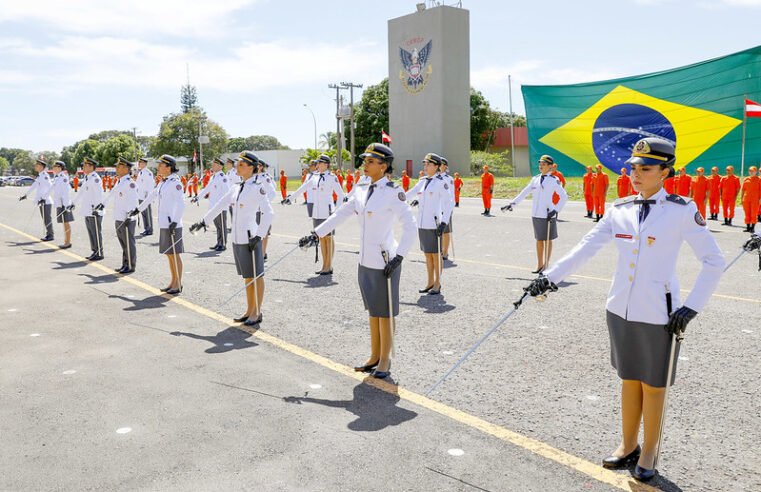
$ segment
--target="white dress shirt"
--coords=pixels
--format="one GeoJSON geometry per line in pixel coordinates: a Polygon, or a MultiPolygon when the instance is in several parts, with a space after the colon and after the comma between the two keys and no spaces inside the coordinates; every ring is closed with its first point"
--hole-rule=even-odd
{"type": "Polygon", "coordinates": [[[418,209],[417,224],[419,229],[437,229],[436,220],[440,223],[448,223],[454,203],[449,197],[451,189],[444,179],[441,175],[435,175],[431,177],[424,177],[419,180],[414,187],[407,192],[406,196],[408,200],[418,200],[418,209]]]}

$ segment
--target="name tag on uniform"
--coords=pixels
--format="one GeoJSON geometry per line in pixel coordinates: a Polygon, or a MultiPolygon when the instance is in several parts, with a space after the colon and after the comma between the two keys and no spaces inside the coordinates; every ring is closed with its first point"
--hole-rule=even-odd
{"type": "Polygon", "coordinates": [[[651,245],[655,242],[656,238],[651,236],[648,236],[647,238],[648,246],[653,246],[651,245]]]}
{"type": "Polygon", "coordinates": [[[617,234],[616,233],[615,238],[628,239],[633,239],[633,236],[628,234],[617,234]]]}

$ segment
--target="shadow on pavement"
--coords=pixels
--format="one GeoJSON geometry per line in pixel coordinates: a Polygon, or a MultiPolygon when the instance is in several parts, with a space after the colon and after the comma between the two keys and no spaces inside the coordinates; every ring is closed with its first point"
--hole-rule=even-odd
{"type": "Polygon", "coordinates": [[[406,305],[419,307],[423,309],[425,313],[439,314],[448,312],[456,309],[456,307],[447,303],[443,295],[435,295],[421,294],[421,295],[416,303],[410,303],[400,302],[401,305],[406,305]]]}
{"type": "Polygon", "coordinates": [[[235,350],[239,350],[258,346],[257,343],[247,340],[252,334],[241,330],[235,327],[229,327],[212,336],[207,336],[186,332],[182,332],[174,331],[169,334],[176,336],[183,336],[198,340],[203,340],[214,345],[206,349],[205,352],[211,354],[223,353],[235,350]]]}
{"type": "Polygon", "coordinates": [[[113,283],[118,281],[118,277],[114,274],[108,274],[97,276],[90,274],[84,273],[80,273],[79,276],[84,276],[90,279],[84,284],[100,284],[113,283]]]}
{"type": "Polygon", "coordinates": [[[334,281],[331,275],[319,276],[310,277],[306,280],[294,280],[279,278],[273,278],[272,281],[277,282],[281,282],[299,284],[303,284],[305,288],[313,288],[328,287],[334,285],[338,285],[338,282],[334,281]]]}
{"type": "Polygon", "coordinates": [[[147,297],[143,299],[135,299],[119,295],[115,295],[111,294],[109,298],[119,299],[132,304],[132,306],[128,306],[122,310],[127,311],[140,311],[146,309],[164,308],[166,303],[172,298],[162,295],[156,295],[147,297]]]}
{"type": "Polygon", "coordinates": [[[400,425],[417,417],[418,413],[395,406],[400,400],[399,394],[392,394],[375,388],[365,383],[362,383],[354,387],[352,400],[332,400],[313,398],[307,396],[299,397],[290,396],[283,398],[285,402],[296,404],[310,403],[335,408],[343,409],[357,416],[356,420],[351,422],[346,426],[352,431],[378,431],[390,426],[400,425]]]}
{"type": "Polygon", "coordinates": [[[223,252],[219,251],[210,250],[205,252],[199,253],[192,253],[190,254],[194,254],[196,258],[201,258],[218,257],[223,252]]]}
{"type": "Polygon", "coordinates": [[[41,244],[40,243],[39,241],[28,241],[24,242],[12,241],[6,241],[6,243],[10,246],[16,246],[20,247],[21,246],[29,246],[37,244],[41,244]]]}
{"type": "Polygon", "coordinates": [[[25,254],[35,255],[33,254],[39,254],[52,253],[58,251],[55,249],[50,249],[36,250],[25,248],[21,248],[28,253],[25,254]]]}
{"type": "Polygon", "coordinates": [[[55,270],[60,270],[78,268],[86,266],[90,262],[83,261],[79,261],[66,263],[64,262],[57,261],[53,263],[59,265],[52,268],[55,270]]]}

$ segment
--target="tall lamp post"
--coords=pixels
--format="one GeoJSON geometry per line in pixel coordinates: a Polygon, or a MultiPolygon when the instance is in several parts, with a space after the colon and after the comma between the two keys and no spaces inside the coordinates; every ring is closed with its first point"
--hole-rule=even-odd
{"type": "Polygon", "coordinates": [[[311,114],[313,118],[314,126],[314,149],[317,149],[317,130],[316,117],[314,113],[310,107],[305,103],[303,105],[311,114]]]}

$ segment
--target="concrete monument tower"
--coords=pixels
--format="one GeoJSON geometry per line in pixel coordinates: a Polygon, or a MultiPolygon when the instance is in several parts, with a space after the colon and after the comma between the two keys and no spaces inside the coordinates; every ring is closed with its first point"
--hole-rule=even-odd
{"type": "Polygon", "coordinates": [[[461,7],[439,6],[427,9],[420,3],[419,10],[412,14],[389,20],[388,26],[389,56],[389,105],[390,129],[397,173],[406,168],[415,176],[422,167],[420,161],[428,151],[438,153],[450,160],[450,173],[457,171],[468,174],[470,150],[470,115],[469,12],[461,7]]]}

